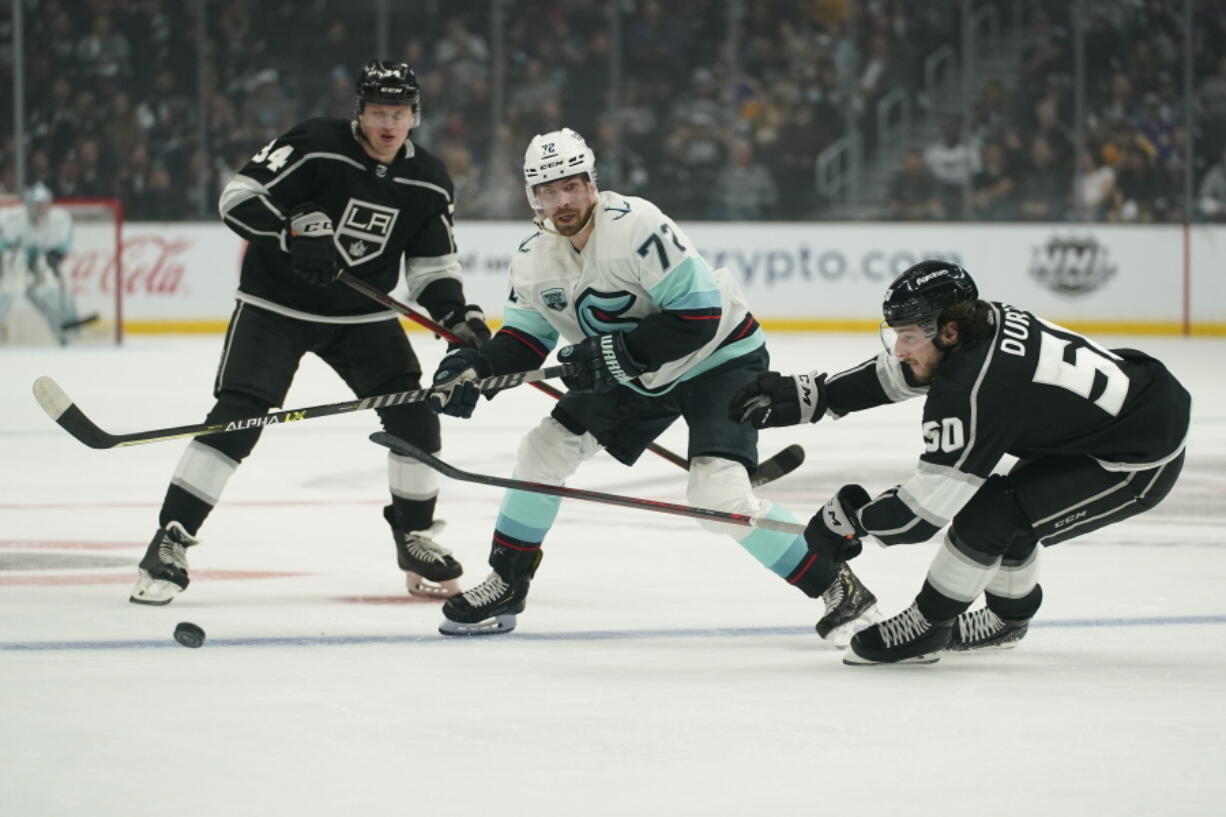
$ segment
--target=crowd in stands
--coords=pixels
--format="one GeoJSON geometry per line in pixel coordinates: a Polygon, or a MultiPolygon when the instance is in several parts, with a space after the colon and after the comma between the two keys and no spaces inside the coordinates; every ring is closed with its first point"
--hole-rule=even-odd
{"type": "MultiPolygon", "coordinates": [[[[526,214],[519,168],[523,148],[532,135],[566,125],[585,135],[596,149],[601,186],[649,196],[678,219],[812,219],[826,212],[814,183],[817,156],[855,124],[873,156],[877,101],[896,87],[919,96],[924,58],[941,45],[961,48],[960,0],[759,0],[741,5],[709,0],[508,0],[496,14],[490,0],[381,5],[371,0],[204,0],[41,0],[26,3],[24,80],[27,138],[27,182],[43,181],[60,197],[120,197],[131,220],[214,218],[217,194],[231,174],[266,143],[306,116],[352,116],[354,75],[372,54],[378,12],[388,13],[389,55],[412,65],[422,85],[423,125],[412,137],[442,157],[455,181],[459,218],[523,218],[526,214]],[[197,39],[199,9],[205,9],[203,51],[197,39]],[[617,72],[609,55],[620,46],[617,72]]],[[[1085,149],[1074,146],[1072,30],[1065,1],[1025,2],[1027,21],[1019,71],[1009,82],[984,81],[967,119],[945,115],[940,140],[910,151],[882,199],[884,217],[904,218],[1180,220],[1182,171],[1188,135],[1183,129],[1181,0],[1089,1],[1085,149]]],[[[1226,12],[1220,3],[1197,0],[1197,143],[1198,217],[1226,219],[1226,55],[1226,12]]],[[[15,187],[12,109],[0,110],[0,193],[15,187]]],[[[0,21],[0,83],[11,86],[13,65],[7,19],[0,21]]]]}
{"type": "Polygon", "coordinates": [[[991,78],[981,82],[968,122],[952,117],[938,140],[907,155],[890,184],[886,217],[917,220],[967,217],[977,220],[1046,221],[1177,222],[1190,219],[1226,221],[1226,20],[1226,5],[1210,2],[1194,2],[1193,83],[1195,153],[1192,168],[1196,187],[1191,213],[1185,213],[1184,182],[1189,140],[1183,84],[1185,47],[1183,1],[1086,2],[1083,144],[1076,146],[1073,5],[1061,0],[1036,0],[1028,5],[1029,18],[1020,49],[1020,69],[1009,84],[991,78]]]}

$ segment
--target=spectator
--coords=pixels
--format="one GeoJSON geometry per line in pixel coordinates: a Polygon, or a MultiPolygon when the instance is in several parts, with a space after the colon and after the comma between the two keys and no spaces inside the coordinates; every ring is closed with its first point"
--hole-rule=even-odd
{"type": "Polygon", "coordinates": [[[641,155],[624,139],[615,140],[615,132],[613,122],[605,118],[597,128],[594,149],[597,159],[597,175],[598,183],[601,188],[612,189],[627,195],[642,196],[648,191],[649,174],[646,163],[641,155]]]}
{"type": "Polygon", "coordinates": [[[937,181],[925,164],[922,152],[914,148],[905,155],[903,168],[892,178],[889,189],[889,216],[896,220],[906,221],[939,219],[944,215],[937,181]]]}
{"type": "Polygon", "coordinates": [[[286,94],[277,71],[272,69],[266,69],[257,73],[250,81],[248,94],[243,104],[240,117],[244,121],[252,126],[256,139],[261,142],[274,139],[293,125],[297,117],[295,103],[286,94]]]}
{"type": "Polygon", "coordinates": [[[1056,164],[1056,155],[1048,141],[1042,135],[1032,139],[1029,165],[1021,175],[1019,213],[1022,220],[1035,221],[1061,221],[1065,219],[1068,199],[1071,191],[1067,176],[1056,164]]]}
{"type": "Polygon", "coordinates": [[[926,148],[923,155],[924,163],[937,182],[945,217],[959,218],[963,212],[963,200],[964,190],[979,169],[980,162],[979,153],[976,145],[963,139],[961,120],[957,117],[948,117],[943,124],[941,138],[926,148]]]}
{"type": "Polygon", "coordinates": [[[1016,220],[1018,216],[1017,201],[1018,183],[1003,146],[998,142],[988,142],[983,149],[982,166],[973,178],[972,213],[975,218],[994,221],[1007,221],[1016,220]]]}
{"type": "Polygon", "coordinates": [[[1202,216],[1209,220],[1219,222],[1226,222],[1226,147],[1223,147],[1219,161],[1210,168],[1202,180],[1198,195],[1198,209],[1202,216]]]}
{"type": "Polygon", "coordinates": [[[1079,220],[1099,221],[1105,218],[1114,195],[1115,187],[1115,170],[1110,164],[1104,161],[1097,163],[1089,150],[1083,152],[1081,172],[1074,185],[1074,200],[1079,220]]]}
{"type": "Polygon", "coordinates": [[[717,219],[741,220],[748,221],[767,219],[772,215],[778,201],[778,190],[773,177],[764,165],[755,161],[750,143],[742,140],[733,145],[733,163],[721,170],[717,180],[715,200],[711,215],[717,219]]]}
{"type": "Polygon", "coordinates": [[[1123,166],[1117,175],[1117,183],[1109,218],[1114,221],[1149,223],[1164,218],[1167,207],[1162,175],[1155,166],[1153,158],[1144,143],[1135,143],[1127,148],[1123,166]]]}

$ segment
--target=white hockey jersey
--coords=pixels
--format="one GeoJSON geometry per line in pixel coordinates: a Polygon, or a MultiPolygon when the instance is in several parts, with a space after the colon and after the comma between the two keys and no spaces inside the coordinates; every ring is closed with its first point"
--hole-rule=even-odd
{"type": "Polygon", "coordinates": [[[626,385],[643,394],[661,394],[681,382],[764,345],[765,335],[751,315],[741,290],[726,269],[712,270],[680,228],[648,200],[601,191],[593,216],[595,226],[583,251],[576,250],[567,237],[538,231],[521,242],[509,268],[511,289],[504,313],[504,327],[531,335],[549,351],[560,337],[573,345],[587,337],[632,329],[645,317],[667,311],[697,320],[718,320],[714,338],[695,351],[668,362],[626,385]]]}
{"type": "Polygon", "coordinates": [[[73,238],[73,223],[71,215],[61,207],[52,206],[41,221],[33,223],[25,206],[19,206],[0,211],[0,249],[11,247],[20,247],[31,253],[44,253],[51,251],[66,253],[71,249],[73,238]]]}

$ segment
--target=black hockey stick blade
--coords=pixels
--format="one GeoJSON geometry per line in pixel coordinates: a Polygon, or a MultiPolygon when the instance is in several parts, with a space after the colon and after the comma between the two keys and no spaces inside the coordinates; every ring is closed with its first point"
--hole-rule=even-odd
{"type": "Polygon", "coordinates": [[[510,489],[670,514],[746,527],[758,528],[794,534],[803,534],[806,525],[791,522],[659,501],[500,477],[461,470],[385,431],[370,434],[371,441],[388,448],[396,453],[419,461],[451,479],[510,489]]]}
{"type": "Polygon", "coordinates": [[[759,463],[750,476],[751,486],[757,487],[774,481],[796,470],[805,461],[805,451],[799,444],[791,444],[770,458],[759,463]]]}
{"type": "MultiPolygon", "coordinates": [[[[270,426],[361,410],[378,409],[426,400],[433,390],[426,388],[334,403],[281,411],[219,423],[187,425],[122,434],[111,434],[100,428],[81,411],[59,385],[51,377],[41,376],[32,383],[34,397],[47,415],[78,441],[92,448],[105,449],[270,426]]],[[[494,376],[475,381],[482,391],[508,388],[568,374],[573,369],[569,363],[558,366],[494,376]]]]}
{"type": "Polygon", "coordinates": [[[100,317],[99,313],[94,312],[86,316],[71,321],[65,322],[61,324],[61,330],[66,331],[83,327],[98,321],[100,317]]]}

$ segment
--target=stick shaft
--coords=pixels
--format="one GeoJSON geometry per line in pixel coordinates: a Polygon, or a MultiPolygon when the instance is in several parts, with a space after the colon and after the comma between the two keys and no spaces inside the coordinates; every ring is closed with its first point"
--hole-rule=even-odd
{"type": "MultiPolygon", "coordinates": [[[[338,278],[339,281],[429,330],[450,342],[464,342],[449,330],[431,319],[371,285],[347,272],[342,272],[338,278]]],[[[688,470],[689,464],[687,459],[655,443],[647,445],[649,450],[681,468],[688,470]]],[[[560,399],[565,393],[548,384],[538,382],[531,385],[555,399],[560,399]]]]}
{"type": "MultiPolygon", "coordinates": [[[[37,378],[33,385],[34,396],[46,413],[72,436],[91,448],[104,449],[257,428],[357,411],[391,407],[426,400],[432,390],[427,388],[374,396],[347,401],[285,410],[219,423],[206,423],[147,430],[123,434],[114,434],[104,431],[91,420],[51,378],[45,376],[37,378]]],[[[481,389],[503,389],[562,375],[569,371],[569,364],[542,369],[499,375],[475,381],[481,389]]]]}
{"type": "Polygon", "coordinates": [[[721,511],[712,509],[653,500],[480,474],[459,469],[382,430],[369,436],[371,440],[392,450],[398,454],[416,459],[452,479],[510,489],[631,508],[724,523],[738,526],[764,529],[793,534],[804,534],[805,526],[798,523],[721,511]]]}

